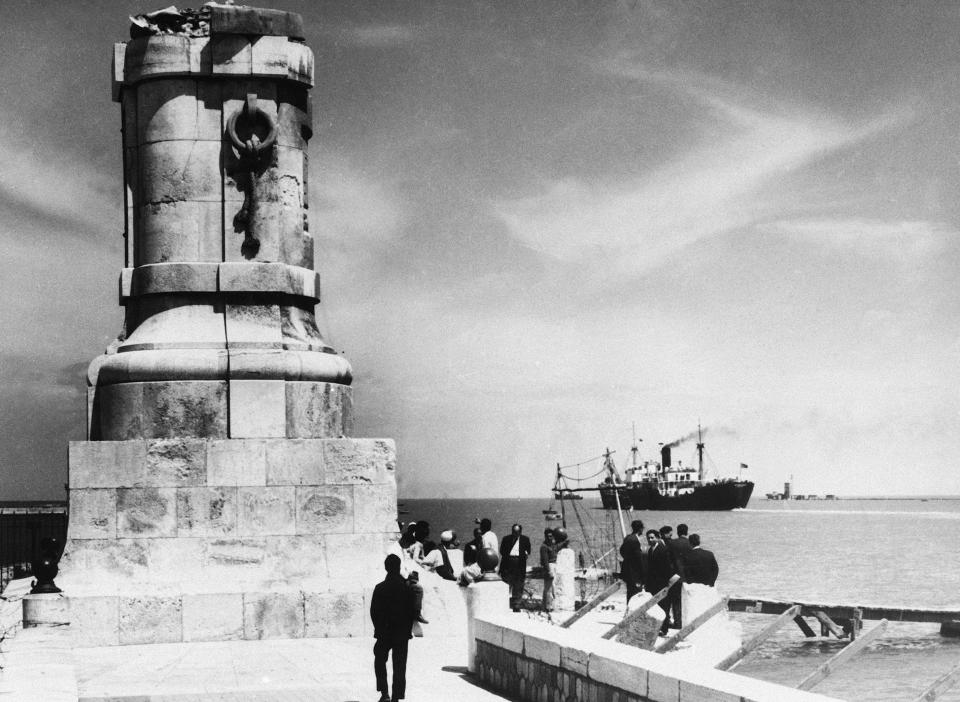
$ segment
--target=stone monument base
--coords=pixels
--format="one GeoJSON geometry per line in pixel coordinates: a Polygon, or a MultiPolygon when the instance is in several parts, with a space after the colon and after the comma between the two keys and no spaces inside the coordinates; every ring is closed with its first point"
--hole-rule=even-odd
{"type": "Polygon", "coordinates": [[[71,625],[83,646],[192,641],[361,635],[365,632],[368,591],[383,577],[383,556],[397,533],[396,512],[395,451],[392,440],[376,439],[178,439],[72,442],[70,448],[70,507],[69,536],[57,582],[69,599],[71,625]]]}

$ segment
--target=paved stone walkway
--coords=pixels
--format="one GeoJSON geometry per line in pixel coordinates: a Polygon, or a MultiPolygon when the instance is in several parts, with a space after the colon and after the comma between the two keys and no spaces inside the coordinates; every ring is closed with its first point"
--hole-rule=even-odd
{"type": "MultiPolygon", "coordinates": [[[[352,639],[312,639],[173,644],[74,649],[80,700],[91,702],[372,702],[377,700],[372,665],[372,638],[352,639]]],[[[408,667],[407,702],[484,702],[510,699],[479,687],[465,669],[466,645],[461,638],[423,638],[411,640],[408,667]]]]}

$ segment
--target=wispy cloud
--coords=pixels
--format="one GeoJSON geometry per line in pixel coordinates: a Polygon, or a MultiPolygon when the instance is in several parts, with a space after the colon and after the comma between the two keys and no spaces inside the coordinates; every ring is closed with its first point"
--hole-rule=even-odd
{"type": "Polygon", "coordinates": [[[743,226],[778,214],[778,198],[758,197],[778,179],[913,118],[912,110],[893,111],[855,124],[765,101],[749,91],[698,74],[656,72],[640,67],[627,68],[618,63],[615,71],[645,87],[666,88],[695,107],[685,118],[699,124],[700,137],[687,148],[681,148],[663,165],[628,183],[594,183],[572,177],[545,183],[540,195],[497,202],[495,208],[515,236],[532,247],[570,261],[602,251],[604,258],[616,260],[624,271],[641,271],[688,245],[707,236],[743,226]]]}
{"type": "Polygon", "coordinates": [[[357,168],[347,159],[331,154],[324,154],[322,158],[323,168],[317,169],[319,177],[311,181],[310,203],[311,227],[328,241],[357,242],[364,244],[391,239],[401,230],[408,218],[404,200],[390,182],[368,174],[357,168]]]}
{"type": "Polygon", "coordinates": [[[862,255],[898,260],[908,259],[911,264],[918,259],[935,255],[960,234],[954,226],[941,222],[921,221],[889,221],[860,218],[838,218],[834,219],[806,219],[778,221],[764,224],[764,231],[777,235],[782,235],[833,249],[854,250],[862,255]]]}
{"type": "Polygon", "coordinates": [[[378,49],[405,46],[418,40],[419,34],[418,30],[409,26],[397,24],[380,24],[376,25],[354,26],[336,29],[338,43],[365,48],[374,48],[378,49]]]}
{"type": "MultiPolygon", "coordinates": [[[[73,153],[55,149],[32,131],[16,133],[12,128],[0,126],[0,153],[4,154],[0,162],[0,204],[14,210],[25,211],[32,218],[38,217],[56,219],[69,224],[72,230],[84,229],[101,234],[111,213],[119,223],[122,212],[120,183],[116,175],[101,173],[73,153]]],[[[0,110],[0,125],[16,125],[20,121],[8,110],[0,110]]]]}

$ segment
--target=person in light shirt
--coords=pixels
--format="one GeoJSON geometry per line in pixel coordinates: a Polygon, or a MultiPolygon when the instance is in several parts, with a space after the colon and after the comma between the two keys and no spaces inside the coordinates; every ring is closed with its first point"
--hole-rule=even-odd
{"type": "Polygon", "coordinates": [[[482,548],[490,548],[496,553],[500,544],[496,535],[492,530],[492,524],[490,518],[484,518],[480,520],[480,528],[481,532],[482,548]]]}

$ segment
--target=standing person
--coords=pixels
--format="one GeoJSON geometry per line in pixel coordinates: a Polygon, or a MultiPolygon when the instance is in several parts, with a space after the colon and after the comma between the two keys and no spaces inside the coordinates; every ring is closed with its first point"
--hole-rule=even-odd
{"type": "Polygon", "coordinates": [[[464,567],[476,563],[479,550],[482,548],[482,534],[480,528],[478,527],[473,530],[473,539],[465,544],[463,551],[463,559],[464,567]]]}
{"type": "MultiPolygon", "coordinates": [[[[644,585],[647,592],[653,594],[666,587],[670,579],[675,573],[673,561],[666,547],[660,539],[660,533],[656,530],[652,529],[647,531],[647,539],[649,546],[647,554],[647,565],[644,585]]],[[[665,636],[669,627],[672,604],[671,593],[657,603],[666,615],[660,630],[660,635],[665,636]]]]}
{"type": "Polygon", "coordinates": [[[686,566],[684,580],[688,583],[699,583],[713,587],[719,574],[719,568],[714,554],[710,551],[700,547],[701,540],[699,534],[691,534],[689,538],[691,550],[686,557],[686,566]]]}
{"type": "Polygon", "coordinates": [[[692,548],[688,536],[688,525],[682,523],[677,525],[677,537],[673,540],[674,552],[678,567],[682,568],[687,555],[692,548]]]}
{"type": "Polygon", "coordinates": [[[540,564],[543,570],[544,578],[542,602],[544,611],[549,612],[553,610],[553,602],[555,594],[554,589],[554,580],[556,568],[557,550],[555,537],[552,529],[546,528],[544,531],[544,542],[540,548],[540,564]]]}
{"type": "Polygon", "coordinates": [[[621,578],[626,584],[627,601],[642,588],[644,566],[643,561],[644,556],[642,536],[644,527],[642,520],[632,520],[631,525],[632,533],[625,537],[620,548],[620,554],[623,559],[621,566],[621,578]]]}
{"type": "Polygon", "coordinates": [[[487,518],[483,518],[480,522],[480,527],[482,543],[481,548],[489,548],[496,552],[499,545],[496,534],[492,530],[492,525],[491,520],[487,518]]]}
{"type": "Polygon", "coordinates": [[[672,624],[674,628],[679,628],[682,621],[681,604],[681,593],[683,573],[683,566],[681,548],[682,548],[677,539],[672,538],[673,529],[668,525],[664,525],[660,530],[661,539],[666,547],[673,562],[674,572],[681,576],[681,580],[674,584],[671,588],[670,595],[672,614],[672,624]]]}
{"type": "Polygon", "coordinates": [[[511,534],[504,537],[500,545],[501,566],[500,571],[502,579],[510,585],[510,607],[515,612],[519,612],[525,580],[527,558],[531,552],[531,546],[529,538],[522,534],[522,525],[514,523],[511,529],[511,534]]]}
{"type": "Polygon", "coordinates": [[[401,560],[395,553],[385,557],[384,566],[387,574],[384,580],[375,587],[371,598],[370,613],[374,628],[374,667],[377,689],[381,693],[380,702],[393,702],[405,698],[405,675],[409,641],[411,637],[415,614],[414,594],[400,573],[401,560]],[[387,658],[391,651],[393,659],[393,697],[389,693],[386,666],[387,658]]]}

